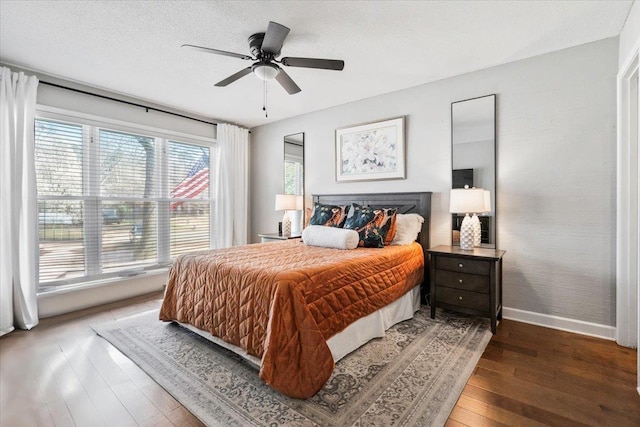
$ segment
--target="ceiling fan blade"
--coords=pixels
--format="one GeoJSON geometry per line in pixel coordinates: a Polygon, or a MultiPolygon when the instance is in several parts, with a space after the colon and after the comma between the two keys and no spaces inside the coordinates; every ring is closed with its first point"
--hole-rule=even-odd
{"type": "Polygon", "coordinates": [[[279,53],[281,49],[285,39],[289,33],[290,29],[280,24],[270,21],[266,32],[263,40],[261,48],[263,52],[275,55],[279,53]]]}
{"type": "Polygon", "coordinates": [[[290,95],[300,92],[301,90],[297,85],[285,71],[281,67],[279,72],[275,78],[281,85],[290,95]]]}
{"type": "Polygon", "coordinates": [[[332,70],[336,70],[341,71],[344,67],[344,61],[340,60],[321,59],[313,58],[286,57],[281,59],[281,63],[286,66],[296,67],[311,68],[323,69],[332,70]]]}
{"type": "Polygon", "coordinates": [[[233,57],[246,60],[253,60],[253,58],[247,55],[231,52],[216,49],[205,47],[188,44],[184,44],[180,47],[186,47],[195,49],[210,53],[227,56],[233,57]]]}
{"type": "Polygon", "coordinates": [[[219,82],[214,85],[218,87],[223,87],[229,85],[229,84],[234,82],[244,76],[251,73],[252,72],[252,68],[251,67],[247,67],[219,82]]]}

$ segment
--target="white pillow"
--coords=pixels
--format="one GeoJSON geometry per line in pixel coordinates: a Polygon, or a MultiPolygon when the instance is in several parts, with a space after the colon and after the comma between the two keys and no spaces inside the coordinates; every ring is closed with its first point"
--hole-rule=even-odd
{"type": "Polygon", "coordinates": [[[421,230],[424,219],[423,217],[417,214],[396,214],[396,233],[390,245],[408,245],[415,241],[418,235],[421,230]]]}
{"type": "Polygon", "coordinates": [[[302,232],[302,239],[306,245],[340,249],[354,249],[358,246],[359,240],[359,233],[353,230],[317,225],[310,225],[302,232]]]}

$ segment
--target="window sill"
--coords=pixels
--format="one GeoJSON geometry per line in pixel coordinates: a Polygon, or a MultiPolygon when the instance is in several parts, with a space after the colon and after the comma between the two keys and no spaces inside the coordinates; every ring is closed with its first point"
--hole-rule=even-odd
{"type": "Polygon", "coordinates": [[[37,297],[44,297],[54,295],[58,295],[96,288],[124,282],[147,277],[165,274],[169,271],[169,267],[165,268],[144,271],[130,276],[117,276],[96,280],[89,281],[77,284],[57,286],[37,292],[37,297]]]}
{"type": "Polygon", "coordinates": [[[41,319],[59,315],[109,303],[119,301],[162,290],[166,284],[168,269],[156,269],[143,274],[130,277],[117,277],[78,284],[71,287],[60,288],[38,293],[38,314],[41,319]]]}

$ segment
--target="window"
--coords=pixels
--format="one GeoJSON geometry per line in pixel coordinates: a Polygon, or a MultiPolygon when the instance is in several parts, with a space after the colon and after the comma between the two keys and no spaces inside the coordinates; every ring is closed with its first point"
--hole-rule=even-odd
{"type": "Polygon", "coordinates": [[[126,131],[97,123],[72,123],[46,118],[36,118],[35,137],[40,257],[39,285],[41,290],[54,286],[67,285],[105,277],[134,275],[143,270],[164,266],[181,253],[210,248],[210,214],[211,210],[210,183],[211,145],[194,141],[174,140],[154,135],[147,131],[126,131]]]}
{"type": "Polygon", "coordinates": [[[284,173],[285,181],[285,194],[290,194],[303,195],[303,169],[302,158],[286,155],[284,165],[285,175],[284,173]]]}
{"type": "Polygon", "coordinates": [[[169,208],[170,216],[170,255],[173,259],[179,254],[193,250],[207,249],[210,245],[209,238],[210,211],[209,194],[210,190],[209,181],[210,152],[208,148],[170,141],[168,153],[168,163],[170,198],[169,208]]]}
{"type": "Polygon", "coordinates": [[[303,141],[303,134],[297,134],[284,137],[284,178],[285,184],[284,189],[285,194],[303,195],[304,191],[303,176],[303,164],[304,152],[302,139],[303,141]]]}

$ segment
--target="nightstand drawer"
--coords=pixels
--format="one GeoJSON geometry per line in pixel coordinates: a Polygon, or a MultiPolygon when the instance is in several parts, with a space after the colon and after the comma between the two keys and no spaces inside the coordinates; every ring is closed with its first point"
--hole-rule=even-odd
{"type": "Polygon", "coordinates": [[[436,306],[469,314],[490,317],[492,333],[496,333],[497,322],[502,319],[502,258],[506,251],[487,248],[475,248],[469,251],[456,247],[441,245],[428,250],[430,257],[430,271],[431,319],[436,317],[436,306]]]}
{"type": "Polygon", "coordinates": [[[479,275],[456,272],[444,270],[436,270],[436,275],[435,280],[436,286],[442,286],[476,292],[490,294],[490,277],[486,275],[479,275]]]}
{"type": "Polygon", "coordinates": [[[490,275],[491,261],[473,260],[463,258],[445,257],[440,256],[436,258],[436,269],[446,270],[479,275],[490,275]]]}
{"type": "Polygon", "coordinates": [[[463,307],[485,312],[489,312],[490,301],[489,294],[477,293],[463,290],[444,287],[439,287],[436,292],[436,302],[463,307]]]}

